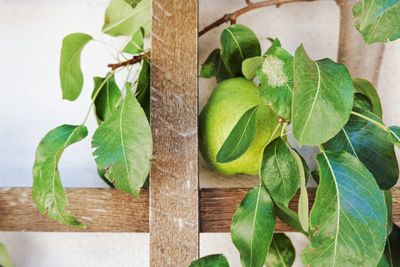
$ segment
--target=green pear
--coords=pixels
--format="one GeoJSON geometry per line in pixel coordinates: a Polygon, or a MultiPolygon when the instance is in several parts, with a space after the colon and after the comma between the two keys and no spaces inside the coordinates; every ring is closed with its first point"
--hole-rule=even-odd
{"type": "Polygon", "coordinates": [[[246,111],[254,106],[263,104],[260,95],[259,88],[251,81],[241,78],[231,78],[218,84],[211,95],[206,105],[200,114],[199,132],[200,150],[205,160],[219,172],[226,175],[237,174],[241,173],[254,175],[258,174],[264,148],[267,143],[271,141],[281,133],[278,128],[278,116],[268,107],[264,105],[259,108],[257,112],[257,129],[255,138],[247,151],[239,158],[231,162],[225,163],[217,163],[216,156],[219,150],[237,122],[246,111]]]}

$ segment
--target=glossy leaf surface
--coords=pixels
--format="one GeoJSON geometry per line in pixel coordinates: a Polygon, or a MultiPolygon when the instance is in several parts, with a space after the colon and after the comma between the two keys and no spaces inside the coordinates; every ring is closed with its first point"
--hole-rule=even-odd
{"type": "Polygon", "coordinates": [[[293,245],[291,241],[287,235],[283,233],[275,233],[273,237],[272,242],[269,249],[266,261],[266,266],[271,267],[291,267],[294,262],[296,254],[293,245]]]}
{"type": "Polygon", "coordinates": [[[117,104],[121,98],[121,92],[117,85],[113,76],[103,78],[101,77],[94,77],[94,83],[95,87],[91,98],[96,97],[94,101],[95,111],[97,119],[101,122],[103,122],[109,118],[110,118],[117,108],[117,104]]]}
{"type": "Polygon", "coordinates": [[[221,46],[221,57],[225,65],[229,71],[233,76],[241,75],[241,70],[242,62],[247,58],[253,57],[261,55],[261,48],[258,40],[256,34],[244,25],[236,24],[227,28],[222,32],[220,40],[221,46]]]}
{"type": "Polygon", "coordinates": [[[272,240],[275,226],[275,218],[272,199],[262,185],[258,187],[253,188],[245,197],[241,203],[240,206],[233,216],[231,226],[231,235],[234,244],[240,253],[241,262],[244,267],[260,267],[264,264],[269,247],[272,240]]]}
{"type": "Polygon", "coordinates": [[[255,78],[257,70],[258,67],[261,66],[264,61],[264,57],[258,56],[254,57],[253,57],[245,59],[242,63],[242,72],[245,78],[249,80],[253,80],[255,78]]]}
{"type": "Polygon", "coordinates": [[[260,171],[261,178],[266,188],[275,202],[276,201],[282,203],[287,206],[297,190],[300,176],[300,172],[297,161],[292,153],[293,153],[282,139],[283,138],[277,138],[265,148],[260,171]]]}
{"type": "Polygon", "coordinates": [[[301,45],[296,51],[294,59],[294,90],[292,106],[292,120],[293,134],[300,145],[317,145],[327,141],[334,136],[341,130],[348,120],[353,106],[353,94],[354,90],[351,78],[347,70],[343,65],[335,63],[329,59],[324,59],[316,61],[311,60],[301,45]]]}
{"type": "Polygon", "coordinates": [[[348,153],[339,153],[327,151],[317,155],[318,168],[320,173],[320,179],[315,201],[311,211],[310,220],[311,243],[302,254],[303,264],[311,266],[376,266],[380,259],[385,245],[387,212],[384,197],[373,176],[363,164],[355,157],[348,153]]]}
{"type": "Polygon", "coordinates": [[[34,178],[32,190],[32,197],[40,213],[46,214],[52,219],[69,226],[84,227],[75,217],[73,217],[67,209],[68,201],[64,188],[62,184],[58,167],[58,163],[63,152],[68,146],[81,140],[87,136],[88,132],[85,126],[63,125],[48,132],[38,145],[36,152],[35,161],[33,169],[33,174],[34,178]]]}
{"type": "MultiPolygon", "coordinates": [[[[325,149],[335,151],[337,152],[346,151],[359,159],[369,170],[374,176],[381,189],[388,189],[396,184],[399,174],[399,169],[393,144],[387,137],[387,132],[383,130],[374,124],[356,115],[351,115],[350,119],[343,129],[333,138],[323,145],[325,149]]],[[[384,124],[374,113],[356,108],[355,111],[366,115],[374,119],[378,123],[384,124]]]]}
{"type": "Polygon", "coordinates": [[[387,42],[395,40],[400,37],[400,32],[399,27],[400,23],[400,19],[399,15],[400,11],[400,0],[362,0],[354,5],[353,12],[356,27],[362,35],[366,43],[370,44],[378,42],[387,42]]]}
{"type": "Polygon", "coordinates": [[[257,112],[258,106],[255,106],[245,112],[236,124],[227,138],[224,142],[219,151],[216,158],[218,162],[223,163],[229,162],[239,158],[239,157],[245,153],[251,144],[256,134],[257,116],[257,112]]]}
{"type": "Polygon", "coordinates": [[[364,79],[358,78],[354,78],[353,81],[355,92],[363,95],[367,97],[371,104],[373,114],[374,113],[380,118],[382,119],[382,107],[379,96],[374,86],[368,81],[364,79]]]}
{"type": "Polygon", "coordinates": [[[105,177],[119,189],[128,193],[134,196],[138,196],[141,188],[145,182],[150,170],[150,164],[152,153],[152,139],[150,127],[144,112],[131,91],[127,90],[125,98],[121,104],[108,120],[101,124],[94,134],[92,142],[96,162],[99,169],[106,169],[105,177]]]}
{"type": "Polygon", "coordinates": [[[223,254],[216,254],[212,255],[209,255],[201,258],[192,262],[189,266],[190,267],[229,267],[229,264],[226,258],[223,254]]]}
{"type": "Polygon", "coordinates": [[[73,33],[68,35],[63,39],[61,51],[60,66],[60,79],[63,97],[63,99],[71,100],[72,101],[78,98],[81,92],[83,84],[83,75],[81,69],[80,63],[81,53],[86,44],[93,38],[90,35],[82,33],[73,33]]]}

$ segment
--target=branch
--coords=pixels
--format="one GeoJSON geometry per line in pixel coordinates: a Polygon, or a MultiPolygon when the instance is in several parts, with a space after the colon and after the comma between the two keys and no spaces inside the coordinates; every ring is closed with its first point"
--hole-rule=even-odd
{"type": "Polygon", "coordinates": [[[271,6],[276,6],[278,7],[283,4],[297,2],[306,2],[317,1],[315,0],[268,0],[257,2],[255,2],[255,3],[250,0],[246,0],[246,6],[231,13],[227,13],[222,17],[207,26],[199,32],[199,37],[201,36],[212,29],[217,27],[224,23],[229,22],[232,24],[236,24],[237,18],[242,15],[252,10],[264,7],[271,6]]]}
{"type": "Polygon", "coordinates": [[[150,51],[137,55],[134,56],[130,59],[122,62],[116,63],[111,63],[107,65],[107,66],[113,70],[118,69],[118,68],[126,66],[135,64],[141,62],[141,60],[145,58],[149,59],[150,57],[150,51]]]}

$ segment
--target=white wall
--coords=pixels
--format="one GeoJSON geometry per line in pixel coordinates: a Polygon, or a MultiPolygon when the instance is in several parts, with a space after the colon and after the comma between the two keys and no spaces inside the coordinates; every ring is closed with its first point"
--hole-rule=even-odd
{"type": "MultiPolygon", "coordinates": [[[[99,39],[103,38],[100,32],[104,10],[109,0],[0,0],[0,165],[0,187],[31,186],[31,168],[33,163],[35,147],[40,139],[49,129],[64,123],[76,124],[81,122],[88,108],[92,82],[90,78],[86,78],[82,96],[75,102],[62,101],[58,75],[59,53],[62,36],[72,32],[80,31],[92,34],[99,39]]],[[[0,236],[0,240],[8,246],[17,267],[84,266],[148,266],[148,234],[7,233],[2,232],[0,236]]],[[[276,9],[275,7],[255,11],[240,18],[239,22],[248,25],[255,30],[259,37],[279,37],[286,48],[293,52],[302,41],[313,58],[329,57],[335,58],[337,53],[338,21],[339,12],[335,4],[328,1],[313,3],[291,4],[276,9]]],[[[60,167],[64,184],[70,187],[102,187],[106,185],[97,176],[88,139],[69,148],[61,160],[60,167]]],[[[400,45],[396,42],[389,45],[385,55],[379,89],[385,108],[385,120],[390,124],[400,124],[400,111],[397,107],[397,102],[400,98],[399,82],[400,70],[397,65],[400,59],[400,45]]],[[[85,51],[82,57],[84,76],[104,75],[106,71],[105,64],[114,61],[109,54],[110,48],[105,49],[98,43],[91,43],[85,51]]],[[[201,255],[222,252],[227,255],[233,266],[239,266],[238,255],[230,240],[229,234],[201,234],[201,255]]],[[[227,12],[241,6],[243,0],[200,0],[200,28],[227,12]]],[[[201,38],[199,56],[201,63],[212,49],[218,45],[218,40],[222,26],[201,38]]],[[[200,80],[201,103],[204,102],[214,83],[208,80],[200,80]]],[[[299,251],[306,245],[306,240],[299,234],[291,234],[299,251]]],[[[94,130],[95,122],[92,118],[89,122],[91,134],[94,130]]],[[[117,40],[114,44],[118,46],[123,40],[117,40]]],[[[267,41],[263,40],[263,47],[267,46],[267,41]]],[[[297,266],[301,265],[297,258],[297,266]]]]}

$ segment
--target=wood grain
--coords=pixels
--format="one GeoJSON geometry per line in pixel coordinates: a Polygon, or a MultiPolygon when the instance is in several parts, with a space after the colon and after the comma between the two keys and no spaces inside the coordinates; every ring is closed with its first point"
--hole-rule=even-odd
{"type": "Polygon", "coordinates": [[[141,192],[140,198],[133,198],[127,194],[117,190],[111,189],[68,189],[67,194],[70,203],[69,207],[73,214],[83,223],[87,225],[87,229],[81,229],[68,227],[51,220],[39,213],[32,200],[31,193],[31,189],[25,188],[13,188],[9,189],[0,189],[0,231],[21,231],[72,232],[148,232],[148,192],[145,190],[141,192]]]}
{"type": "MultiPolygon", "coordinates": [[[[17,231],[72,232],[76,231],[95,232],[148,232],[148,192],[143,189],[140,199],[135,199],[124,193],[113,189],[68,189],[67,193],[70,200],[70,210],[89,227],[83,230],[67,227],[52,221],[46,217],[39,214],[31,199],[31,189],[25,188],[14,188],[12,189],[0,189],[0,231],[17,231]]],[[[230,232],[230,222],[233,214],[239,205],[242,199],[249,190],[248,188],[238,188],[234,189],[224,188],[215,189],[209,188],[200,190],[200,231],[205,233],[230,232]]],[[[400,226],[400,187],[392,189],[393,199],[393,219],[396,224],[400,226]]],[[[294,230],[279,220],[275,229],[280,232],[294,230]]],[[[310,208],[315,196],[315,188],[309,188],[310,208]]],[[[291,209],[297,210],[298,193],[290,204],[291,209]]],[[[173,209],[182,209],[184,201],[173,209]]]]}
{"type": "Polygon", "coordinates": [[[150,180],[150,266],[188,266],[192,260],[198,258],[199,249],[198,182],[198,154],[197,121],[198,108],[197,99],[197,0],[153,0],[151,75],[151,121],[154,144],[153,162],[150,180]]]}

